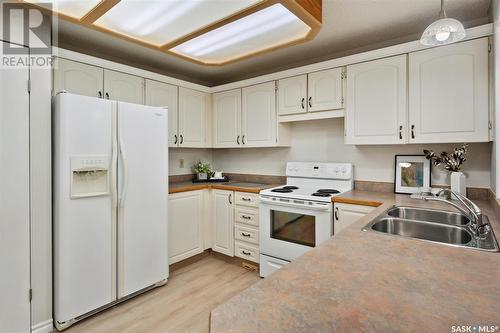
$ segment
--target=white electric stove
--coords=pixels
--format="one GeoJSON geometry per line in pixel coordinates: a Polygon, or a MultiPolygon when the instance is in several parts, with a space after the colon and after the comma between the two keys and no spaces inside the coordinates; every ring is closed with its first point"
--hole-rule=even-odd
{"type": "Polygon", "coordinates": [[[333,209],[331,200],[332,196],[353,190],[353,164],[347,163],[288,162],[286,171],[287,179],[287,185],[268,189],[260,191],[260,275],[265,277],[314,247],[333,236],[333,209]]]}

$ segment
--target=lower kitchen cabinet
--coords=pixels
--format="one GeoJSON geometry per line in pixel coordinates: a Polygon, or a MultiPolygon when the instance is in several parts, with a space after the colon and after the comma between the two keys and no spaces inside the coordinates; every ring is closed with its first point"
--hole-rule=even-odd
{"type": "Polygon", "coordinates": [[[192,191],[173,194],[169,194],[169,204],[168,215],[169,219],[168,232],[168,247],[169,263],[172,264],[203,252],[205,239],[204,234],[204,226],[206,219],[204,197],[207,193],[206,189],[198,191],[192,191]]]}
{"type": "Polygon", "coordinates": [[[213,241],[212,250],[229,256],[234,256],[234,216],[233,211],[234,195],[233,191],[221,190],[212,190],[213,220],[213,241]]]}
{"type": "Polygon", "coordinates": [[[235,256],[258,263],[259,259],[259,196],[256,194],[214,189],[182,192],[169,195],[169,244],[168,248],[170,264],[189,258],[210,248],[214,251],[231,257],[235,256]]]}
{"type": "Polygon", "coordinates": [[[334,235],[341,231],[343,229],[355,222],[372,211],[375,207],[359,205],[351,204],[338,203],[334,203],[334,235]]]}
{"type": "Polygon", "coordinates": [[[259,195],[249,193],[235,192],[235,212],[234,217],[235,223],[234,227],[235,247],[234,255],[241,258],[258,263],[259,259],[259,195]]]}

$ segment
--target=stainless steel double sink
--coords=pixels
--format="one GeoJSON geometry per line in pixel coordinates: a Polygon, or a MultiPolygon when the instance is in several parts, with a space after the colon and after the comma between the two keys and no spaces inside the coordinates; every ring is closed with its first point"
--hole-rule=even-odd
{"type": "MultiPolygon", "coordinates": [[[[492,229],[484,235],[476,237],[473,232],[470,219],[466,216],[460,213],[441,210],[429,209],[401,206],[393,206],[385,211],[362,229],[365,231],[375,232],[404,237],[417,239],[459,247],[476,249],[485,251],[498,252],[499,247],[492,229]]],[[[488,218],[484,215],[483,219],[489,224],[488,218]]]]}

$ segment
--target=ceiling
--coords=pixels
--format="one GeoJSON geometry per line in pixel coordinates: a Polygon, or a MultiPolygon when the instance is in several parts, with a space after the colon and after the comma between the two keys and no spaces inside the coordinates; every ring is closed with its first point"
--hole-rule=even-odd
{"type": "MultiPolygon", "coordinates": [[[[58,22],[58,40],[55,44],[61,47],[193,82],[209,86],[218,85],[329,59],[418,39],[426,26],[436,19],[439,11],[439,0],[323,0],[323,27],[314,40],[301,44],[288,47],[222,66],[205,66],[154,50],[75,24],[62,20],[58,22]]],[[[466,28],[490,22],[490,0],[447,0],[445,4],[448,16],[458,19],[463,22],[466,28]]]]}

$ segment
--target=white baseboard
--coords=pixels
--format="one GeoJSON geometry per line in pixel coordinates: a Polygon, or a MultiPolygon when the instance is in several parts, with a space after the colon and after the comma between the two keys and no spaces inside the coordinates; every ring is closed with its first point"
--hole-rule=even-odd
{"type": "Polygon", "coordinates": [[[53,331],[54,329],[53,324],[53,320],[51,319],[44,322],[38,323],[32,326],[32,333],[49,333],[53,331]]]}

